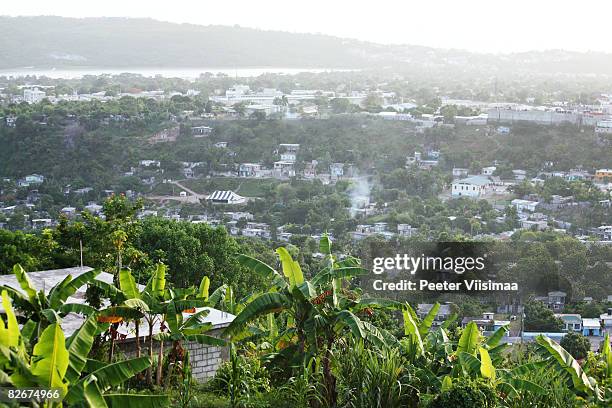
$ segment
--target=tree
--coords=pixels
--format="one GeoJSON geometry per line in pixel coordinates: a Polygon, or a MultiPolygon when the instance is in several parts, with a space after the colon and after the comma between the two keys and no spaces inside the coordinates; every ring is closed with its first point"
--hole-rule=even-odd
{"type": "Polygon", "coordinates": [[[591,345],[588,339],[584,336],[576,332],[569,332],[561,339],[560,344],[563,348],[569,352],[575,359],[581,360],[586,358],[591,348],[591,345]]]}
{"type": "Polygon", "coordinates": [[[561,320],[555,317],[553,312],[545,306],[542,302],[536,301],[530,301],[525,304],[525,312],[524,327],[526,331],[545,332],[557,332],[561,331],[563,324],[561,320]]]}

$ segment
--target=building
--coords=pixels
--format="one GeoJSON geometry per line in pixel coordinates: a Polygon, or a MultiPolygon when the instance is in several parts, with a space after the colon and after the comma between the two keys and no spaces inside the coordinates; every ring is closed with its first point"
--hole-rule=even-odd
{"type": "Polygon", "coordinates": [[[527,122],[544,125],[559,125],[564,123],[568,123],[577,125],[584,124],[587,120],[583,114],[556,110],[538,110],[534,109],[530,110],[500,109],[489,109],[487,123],[492,123],[511,124],[519,122],[527,122]]]}
{"type": "Polygon", "coordinates": [[[525,180],[527,176],[527,172],[525,170],[519,169],[513,169],[512,172],[515,180],[520,181],[525,180]]]}
{"type": "Polygon", "coordinates": [[[24,179],[27,184],[28,185],[37,184],[41,184],[44,182],[45,178],[44,176],[37,174],[33,174],[25,177],[25,179],[24,179]]]}
{"type": "Polygon", "coordinates": [[[480,176],[473,176],[455,181],[451,184],[451,195],[454,197],[479,197],[486,194],[487,190],[491,187],[493,183],[488,177],[480,176]]]}
{"type": "Polygon", "coordinates": [[[608,168],[604,168],[606,169],[602,169],[596,170],[594,177],[594,181],[597,182],[602,183],[611,182],[612,180],[612,169],[608,168]]]}
{"type": "Polygon", "coordinates": [[[416,166],[423,169],[430,169],[433,167],[438,165],[439,159],[439,152],[429,152],[428,159],[424,159],[420,152],[415,152],[411,158],[410,156],[406,158],[406,167],[416,166]]]}
{"type": "Polygon", "coordinates": [[[582,332],[582,318],[580,314],[556,314],[554,315],[563,322],[564,326],[564,331],[569,332],[569,331],[582,332]]]}
{"type": "Polygon", "coordinates": [[[600,318],[604,333],[608,333],[612,335],[612,308],[608,308],[606,313],[600,315],[600,318]]]}
{"type": "MultiPolygon", "coordinates": [[[[441,304],[436,315],[432,324],[432,327],[437,327],[439,326],[452,315],[452,310],[450,304],[441,304]]],[[[416,311],[417,314],[420,319],[424,319],[434,306],[433,304],[418,304],[416,311]]]]}
{"type": "Polygon", "coordinates": [[[492,176],[496,170],[496,166],[490,166],[486,167],[483,167],[481,171],[481,174],[487,176],[492,176]]]}
{"type": "Polygon", "coordinates": [[[161,164],[160,161],[154,160],[142,160],[139,162],[141,167],[145,167],[147,168],[152,167],[159,168],[161,164]]]}
{"type": "Polygon", "coordinates": [[[238,173],[239,177],[257,177],[260,172],[262,167],[261,164],[253,163],[243,163],[239,165],[239,169],[238,173]]]}
{"type": "Polygon", "coordinates": [[[206,197],[207,201],[217,204],[241,204],[246,203],[247,199],[233,192],[228,190],[224,191],[218,190],[206,197]]]}
{"type": "Polygon", "coordinates": [[[338,179],[344,176],[344,163],[331,163],[330,166],[330,175],[332,180],[338,179]]]}
{"type": "Polygon", "coordinates": [[[101,213],[103,209],[103,206],[96,203],[89,203],[88,205],[84,207],[86,210],[92,214],[96,215],[101,213]]]}
{"type": "MultiPolygon", "coordinates": [[[[196,342],[188,341],[184,346],[189,352],[190,361],[193,375],[197,380],[205,380],[214,376],[218,368],[229,357],[227,348],[202,345],[196,342]]],[[[73,280],[94,269],[85,266],[72,268],[32,272],[26,273],[35,288],[42,290],[47,294],[55,286],[71,276],[73,280]]],[[[232,322],[236,316],[213,308],[197,308],[195,312],[198,313],[207,310],[208,314],[202,316],[201,324],[210,324],[211,328],[206,335],[219,336],[222,330],[232,322]]],[[[134,322],[120,325],[117,330],[120,335],[116,345],[127,357],[132,358],[136,356],[136,340],[134,322]]],[[[75,313],[70,313],[62,318],[60,324],[67,339],[84,323],[85,318],[75,313]]],[[[26,295],[14,275],[1,275],[0,280],[0,286],[7,286],[26,295]]],[[[67,303],[76,304],[85,304],[87,284],[77,288],[75,293],[66,300],[67,303]]],[[[99,272],[94,279],[113,285],[113,275],[105,272],[99,272]]],[[[149,328],[145,321],[141,321],[139,328],[142,335],[140,343],[145,344],[149,328]]],[[[153,326],[153,335],[160,333],[160,324],[153,326]]],[[[184,313],[184,318],[189,318],[193,313],[184,313]]],[[[169,350],[172,344],[168,343],[164,347],[169,350]]],[[[138,285],[141,290],[144,286],[138,285]]]]}
{"type": "Polygon", "coordinates": [[[406,237],[411,237],[417,234],[418,232],[418,228],[412,227],[411,225],[407,224],[398,224],[397,227],[397,231],[399,236],[406,237]]]}
{"type": "Polygon", "coordinates": [[[511,205],[515,207],[518,213],[519,212],[535,212],[536,208],[537,207],[539,203],[536,201],[532,201],[520,199],[515,199],[511,201],[511,205]]]}
{"type": "Polygon", "coordinates": [[[585,336],[601,336],[601,324],[599,319],[595,318],[582,318],[582,334],[585,336]]]}
{"type": "Polygon", "coordinates": [[[191,134],[195,137],[203,137],[210,136],[214,129],[208,126],[193,126],[195,127],[191,127],[191,134]]]}
{"type": "Polygon", "coordinates": [[[565,304],[567,294],[565,292],[559,291],[552,291],[548,293],[547,299],[548,307],[556,311],[563,309],[565,304]]]}
{"type": "Polygon", "coordinates": [[[274,168],[273,173],[275,178],[288,178],[295,177],[296,173],[295,170],[295,163],[292,161],[281,161],[283,160],[274,162],[274,168]]]}
{"type": "Polygon", "coordinates": [[[38,103],[42,101],[46,96],[45,92],[38,89],[39,88],[34,88],[32,89],[26,88],[23,93],[24,101],[30,104],[38,103]]]}
{"type": "Polygon", "coordinates": [[[602,121],[598,122],[595,128],[595,133],[604,134],[612,134],[612,120],[608,120],[606,121],[602,121]]]}
{"type": "Polygon", "coordinates": [[[459,178],[460,177],[467,177],[469,173],[469,170],[466,168],[453,168],[452,171],[452,176],[455,177],[459,178]]]}

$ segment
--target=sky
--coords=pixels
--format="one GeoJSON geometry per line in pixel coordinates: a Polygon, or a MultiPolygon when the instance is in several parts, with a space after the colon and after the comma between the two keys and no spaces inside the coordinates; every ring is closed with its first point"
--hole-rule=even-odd
{"type": "Polygon", "coordinates": [[[553,49],[612,52],[612,32],[609,27],[612,14],[612,0],[583,0],[578,2],[563,0],[418,0],[369,0],[310,0],[302,1],[280,0],[176,0],[170,1],[148,0],[1,0],[0,14],[13,16],[24,15],[56,15],[70,17],[144,17],[179,23],[237,25],[262,29],[295,32],[320,33],[387,44],[408,44],[486,52],[501,53],[553,49]]]}

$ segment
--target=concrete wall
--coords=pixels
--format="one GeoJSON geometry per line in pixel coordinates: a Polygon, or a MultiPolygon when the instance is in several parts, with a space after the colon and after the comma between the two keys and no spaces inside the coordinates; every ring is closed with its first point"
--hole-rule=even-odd
{"type": "MultiPolygon", "coordinates": [[[[189,351],[193,377],[199,381],[204,382],[212,378],[221,364],[229,359],[229,347],[208,346],[200,344],[196,342],[188,342],[183,344],[184,348],[189,351]]],[[[128,339],[123,341],[119,341],[115,344],[127,357],[132,358],[136,356],[136,344],[135,339],[128,339]]],[[[147,339],[141,337],[141,352],[143,356],[148,352],[147,339]]],[[[164,351],[166,355],[172,346],[172,342],[164,342],[164,351]]],[[[222,329],[215,329],[206,333],[207,335],[218,336],[222,329]]],[[[154,341],[154,346],[155,360],[157,360],[157,354],[159,350],[159,342],[154,341]]]]}

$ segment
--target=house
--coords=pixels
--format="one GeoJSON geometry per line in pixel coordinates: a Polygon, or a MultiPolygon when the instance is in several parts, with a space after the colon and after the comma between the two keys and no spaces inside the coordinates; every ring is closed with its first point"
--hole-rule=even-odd
{"type": "Polygon", "coordinates": [[[10,116],[4,117],[6,126],[12,128],[16,127],[17,119],[17,117],[12,115],[8,115],[10,116]]]}
{"type": "Polygon", "coordinates": [[[330,175],[332,180],[341,178],[344,174],[344,163],[331,163],[329,169],[330,167],[330,175]]]}
{"type": "Polygon", "coordinates": [[[469,172],[470,171],[466,168],[453,168],[452,171],[452,176],[455,177],[467,177],[469,172]]]}
{"type": "Polygon", "coordinates": [[[240,167],[239,168],[238,173],[239,177],[257,177],[258,173],[260,172],[262,167],[261,164],[255,163],[243,163],[238,166],[240,167]]]}
{"type": "Polygon", "coordinates": [[[281,153],[280,156],[281,161],[295,162],[297,157],[296,153],[294,152],[283,152],[285,153],[281,153]]]}
{"type": "Polygon", "coordinates": [[[417,234],[418,232],[418,228],[412,227],[408,224],[398,224],[397,227],[397,231],[399,236],[406,237],[411,237],[417,234]]]}
{"type": "Polygon", "coordinates": [[[295,177],[296,173],[294,163],[293,161],[275,161],[274,166],[273,173],[275,178],[286,178],[295,177]]]}
{"type": "Polygon", "coordinates": [[[160,166],[160,161],[154,160],[142,160],[139,162],[141,167],[149,168],[152,167],[159,168],[160,166]]]}
{"type": "Polygon", "coordinates": [[[558,311],[563,310],[565,304],[567,293],[560,291],[552,291],[547,293],[546,302],[549,308],[553,309],[554,311],[558,311]]]}
{"type": "Polygon", "coordinates": [[[594,181],[600,183],[604,183],[612,181],[612,169],[608,168],[604,168],[606,169],[602,169],[596,170],[594,177],[594,181]]]}
{"type": "Polygon", "coordinates": [[[512,170],[513,176],[514,174],[514,179],[518,181],[521,181],[526,179],[527,172],[525,170],[519,169],[514,169],[516,170],[512,170]]]}
{"type": "Polygon", "coordinates": [[[194,126],[192,127],[191,128],[191,134],[195,137],[199,138],[200,137],[205,137],[211,135],[214,129],[208,126],[194,126]]]}
{"type": "Polygon", "coordinates": [[[595,129],[595,133],[598,134],[612,134],[612,120],[605,120],[607,121],[603,121],[597,122],[595,129]]]}
{"type": "Polygon", "coordinates": [[[582,332],[582,318],[580,314],[556,314],[554,315],[563,322],[564,326],[564,331],[568,332],[571,331],[582,332]]]}
{"type": "Polygon", "coordinates": [[[103,209],[103,206],[96,203],[89,203],[88,205],[84,207],[85,209],[86,210],[92,214],[96,215],[101,213],[103,209]]]}
{"type": "Polygon", "coordinates": [[[316,169],[318,162],[317,160],[312,160],[311,162],[307,162],[304,164],[303,177],[307,179],[311,179],[315,178],[317,174],[316,169]]]}
{"type": "MultiPolygon", "coordinates": [[[[214,376],[221,364],[229,358],[228,348],[204,345],[191,341],[184,344],[184,348],[188,350],[193,376],[199,380],[206,380],[214,376]]],[[[70,268],[33,272],[26,273],[35,288],[42,290],[48,295],[50,290],[70,276],[73,282],[84,273],[91,272],[93,268],[85,266],[70,268]]],[[[207,308],[196,308],[195,312],[202,315],[201,324],[210,324],[211,328],[206,335],[219,336],[222,330],[234,320],[234,315],[216,309],[205,307],[207,308]],[[208,313],[200,313],[208,310],[208,313]]],[[[125,355],[131,358],[136,356],[136,339],[134,322],[120,325],[117,329],[119,336],[116,345],[125,355]]],[[[75,313],[69,313],[61,319],[61,326],[67,339],[84,323],[85,318],[75,313]]],[[[24,291],[14,275],[1,275],[0,280],[0,286],[7,286],[25,295],[24,291]]],[[[87,285],[83,284],[65,302],[72,304],[85,304],[87,285]]],[[[100,272],[95,276],[96,280],[113,285],[113,275],[106,272],[100,272]]],[[[145,321],[141,321],[139,327],[141,335],[140,344],[144,344],[150,328],[145,321]]],[[[153,335],[156,335],[162,331],[158,323],[152,329],[153,335]]],[[[193,313],[184,313],[184,318],[189,318],[193,313]]],[[[171,344],[167,343],[166,347],[170,348],[171,344]]],[[[140,290],[145,287],[138,285],[140,290]]]]}
{"type": "Polygon", "coordinates": [[[472,176],[466,178],[454,181],[451,185],[451,195],[454,197],[458,197],[462,196],[469,197],[479,197],[486,194],[487,190],[491,187],[493,183],[488,177],[480,176],[472,176]]]}
{"type": "Polygon", "coordinates": [[[68,206],[66,207],[65,207],[60,210],[60,213],[68,217],[74,216],[76,213],[76,208],[74,207],[68,206]]]}
{"type": "Polygon", "coordinates": [[[24,99],[24,101],[30,104],[38,103],[42,101],[46,96],[45,92],[38,89],[38,88],[35,88],[31,89],[24,89],[23,95],[24,99]]]}
{"type": "MultiPolygon", "coordinates": [[[[510,321],[502,320],[495,320],[494,313],[490,312],[486,312],[480,317],[464,317],[462,320],[461,325],[464,329],[470,322],[474,322],[479,329],[486,335],[490,335],[502,327],[507,327],[510,323],[510,321]]],[[[504,335],[508,337],[508,332],[504,335]]]]}
{"type": "Polygon", "coordinates": [[[217,204],[241,204],[246,203],[247,199],[233,192],[228,190],[224,191],[218,190],[206,197],[207,201],[217,204]]]}
{"type": "Polygon", "coordinates": [[[27,175],[25,178],[21,179],[17,183],[19,187],[28,187],[31,185],[36,185],[41,184],[44,182],[45,178],[44,176],[37,174],[30,174],[32,175],[27,175]]]}
{"type": "Polygon", "coordinates": [[[53,222],[52,219],[47,218],[41,219],[33,219],[31,220],[32,228],[34,229],[38,229],[49,228],[53,226],[53,222]]]}
{"type": "MultiPolygon", "coordinates": [[[[452,315],[452,310],[450,304],[441,304],[436,315],[432,324],[432,327],[437,327],[439,326],[452,315]]],[[[434,305],[432,304],[418,304],[417,307],[416,312],[419,318],[422,319],[430,312],[434,305]]]]}
{"type": "Polygon", "coordinates": [[[489,166],[487,167],[483,167],[481,171],[481,174],[485,176],[492,176],[493,174],[496,170],[496,166],[489,166]]]}
{"type": "Polygon", "coordinates": [[[510,133],[510,128],[505,126],[498,126],[496,130],[497,133],[501,135],[506,135],[510,133]]]}
{"type": "Polygon", "coordinates": [[[603,329],[603,332],[608,333],[612,335],[612,308],[608,308],[606,313],[600,315],[600,318],[603,329]]]}
{"type": "Polygon", "coordinates": [[[585,336],[601,336],[601,324],[599,319],[595,318],[582,318],[582,334],[585,336]]]}
{"type": "Polygon", "coordinates": [[[597,228],[597,235],[604,241],[612,241],[612,225],[604,225],[597,228]]]}
{"type": "Polygon", "coordinates": [[[524,212],[534,212],[539,203],[536,201],[532,201],[520,199],[515,199],[511,201],[511,205],[514,206],[519,213],[524,212]]]}
{"type": "Polygon", "coordinates": [[[420,152],[415,152],[411,158],[410,156],[406,158],[406,167],[416,166],[423,169],[430,169],[433,167],[438,165],[439,157],[439,152],[435,151],[431,151],[427,154],[429,154],[428,159],[424,159],[420,152]]]}
{"type": "Polygon", "coordinates": [[[248,221],[252,221],[254,217],[252,213],[246,212],[226,212],[225,211],[224,216],[231,218],[231,220],[236,221],[241,220],[243,219],[248,221]]]}

